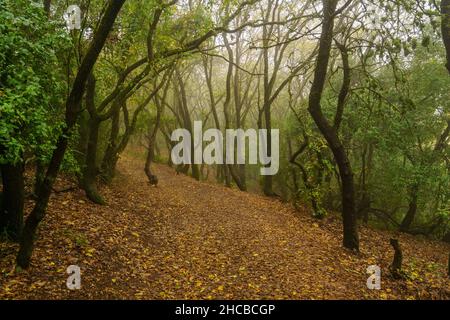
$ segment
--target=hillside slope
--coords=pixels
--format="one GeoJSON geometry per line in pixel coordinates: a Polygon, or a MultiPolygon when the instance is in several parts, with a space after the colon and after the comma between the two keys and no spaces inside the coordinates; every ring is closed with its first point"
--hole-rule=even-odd
{"type": "Polygon", "coordinates": [[[265,298],[288,299],[378,299],[449,298],[450,287],[446,272],[448,253],[450,249],[448,245],[406,235],[398,235],[404,252],[404,266],[409,279],[393,280],[389,275],[388,269],[393,253],[388,241],[394,234],[361,227],[361,254],[354,254],[341,247],[341,225],[339,219],[331,217],[323,221],[314,220],[305,212],[297,212],[288,205],[275,200],[207,183],[197,182],[186,176],[176,175],[173,169],[160,165],[155,166],[159,179],[159,187],[148,186],[139,161],[126,157],[119,162],[119,173],[112,186],[101,189],[109,205],[99,206],[87,202],[82,191],[53,194],[48,215],[41,227],[30,271],[12,273],[17,246],[0,243],[0,298],[127,299],[257,299],[265,298]],[[366,286],[366,268],[375,263],[382,268],[382,290],[368,290],[366,286]],[[73,264],[81,266],[82,290],[71,291],[66,288],[66,268],[73,264]]]}

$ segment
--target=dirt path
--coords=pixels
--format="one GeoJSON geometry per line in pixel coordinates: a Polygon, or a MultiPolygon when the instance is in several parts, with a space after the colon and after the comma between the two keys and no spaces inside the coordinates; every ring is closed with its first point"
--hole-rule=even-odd
{"type": "Polygon", "coordinates": [[[82,191],[53,195],[48,216],[42,226],[30,271],[11,274],[16,246],[0,244],[1,275],[0,282],[0,298],[63,298],[130,299],[236,299],[287,298],[292,299],[449,298],[449,282],[444,273],[450,246],[401,234],[400,241],[404,249],[405,268],[410,280],[394,281],[386,274],[393,254],[388,242],[392,234],[363,228],[361,232],[362,254],[356,255],[341,248],[340,220],[332,217],[320,222],[313,219],[305,212],[296,212],[289,206],[278,201],[208,183],[199,183],[188,177],[174,174],[173,169],[160,165],[155,167],[160,182],[157,188],[148,185],[139,161],[124,157],[119,164],[119,174],[111,187],[102,190],[109,205],[99,206],[86,202],[82,191]],[[366,267],[373,264],[379,265],[383,271],[382,291],[371,291],[366,288],[366,267]],[[66,267],[72,264],[80,265],[82,274],[82,290],[70,291],[66,288],[66,267]]]}

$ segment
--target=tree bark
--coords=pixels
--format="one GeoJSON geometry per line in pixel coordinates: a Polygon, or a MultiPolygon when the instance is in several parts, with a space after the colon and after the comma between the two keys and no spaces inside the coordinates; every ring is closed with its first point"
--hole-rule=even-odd
{"type": "MultiPolygon", "coordinates": [[[[359,239],[355,203],[355,192],[352,169],[344,147],[339,137],[336,129],[336,125],[331,126],[321,110],[321,100],[325,84],[330,56],[333,36],[334,22],[337,4],[338,0],[323,0],[323,9],[324,15],[318,55],[315,69],[314,78],[309,97],[309,111],[311,115],[322,134],[325,138],[333,154],[339,169],[342,187],[343,242],[344,247],[354,250],[359,250],[359,239]]],[[[340,94],[340,100],[342,99],[340,94]]]]}
{"type": "MultiPolygon", "coordinates": [[[[267,145],[267,156],[271,157],[272,152],[271,137],[271,106],[270,97],[272,92],[273,84],[272,78],[274,80],[275,70],[273,76],[269,78],[269,72],[270,68],[269,61],[269,54],[268,50],[269,44],[269,37],[273,29],[271,26],[269,31],[267,26],[263,26],[263,71],[264,69],[263,86],[264,90],[263,101],[262,114],[264,118],[265,128],[268,134],[266,143],[267,145]]],[[[263,191],[265,195],[271,197],[275,196],[275,193],[273,191],[273,178],[271,175],[263,176],[263,191]]],[[[270,12],[272,8],[272,3],[273,2],[269,1],[269,8],[265,17],[265,21],[269,22],[270,12]]],[[[270,164],[266,166],[270,167],[270,164]]]]}
{"type": "Polygon", "coordinates": [[[82,98],[85,91],[85,84],[101,51],[125,0],[110,1],[101,20],[98,28],[94,35],[94,38],[81,64],[76,77],[72,86],[70,94],[66,102],[66,110],[65,127],[57,142],[56,147],[54,151],[43,183],[37,195],[38,197],[34,208],[26,220],[20,243],[20,247],[16,261],[18,266],[22,268],[29,268],[37,228],[39,224],[45,216],[48,203],[54,182],[58,173],[68,145],[68,137],[77,120],[80,109],[82,98]]]}
{"type": "Polygon", "coordinates": [[[401,277],[402,262],[403,258],[402,251],[400,247],[398,239],[390,239],[390,243],[394,250],[394,256],[393,261],[391,267],[391,271],[394,277],[397,278],[401,277]]]}
{"type": "Polygon", "coordinates": [[[23,163],[19,163],[15,164],[5,164],[0,166],[2,177],[3,188],[2,199],[2,205],[0,211],[0,231],[5,231],[10,239],[14,241],[18,241],[21,235],[23,226],[24,195],[24,167],[23,163]]]}
{"type": "MultiPolygon", "coordinates": [[[[149,126],[149,130],[148,141],[146,161],[145,165],[144,170],[149,181],[151,185],[156,185],[158,181],[156,176],[152,173],[151,169],[151,165],[154,159],[155,151],[156,137],[160,126],[163,109],[163,103],[159,101],[159,98],[155,97],[155,102],[157,109],[157,113],[154,126],[153,127],[149,126]]],[[[167,91],[166,89],[163,99],[165,98],[167,91]]]]}
{"type": "Polygon", "coordinates": [[[190,165],[192,173],[192,177],[198,181],[200,181],[200,171],[198,165],[194,163],[194,155],[195,147],[193,130],[191,117],[189,113],[185,84],[179,71],[176,67],[175,69],[176,79],[178,85],[179,86],[175,88],[179,95],[178,102],[185,128],[191,133],[191,165],[190,165]]]}
{"type": "Polygon", "coordinates": [[[418,185],[413,185],[410,192],[410,197],[408,210],[400,226],[400,231],[405,232],[407,232],[410,228],[410,227],[413,222],[417,212],[417,205],[419,188],[418,185]]]}
{"type": "Polygon", "coordinates": [[[44,7],[44,11],[45,11],[48,17],[50,17],[51,13],[51,0],[43,0],[44,7]]]}
{"type": "Polygon", "coordinates": [[[82,187],[85,191],[87,197],[94,203],[104,205],[105,202],[99,193],[97,189],[96,179],[99,172],[97,165],[97,154],[99,133],[101,121],[95,109],[95,97],[96,81],[94,76],[92,73],[88,80],[86,88],[86,106],[89,112],[90,117],[88,121],[88,129],[89,129],[86,153],[82,179],[82,187]]]}
{"type": "MultiPolygon", "coordinates": [[[[233,72],[234,56],[226,34],[224,32],[222,35],[223,37],[228,56],[229,63],[228,64],[226,79],[226,87],[225,100],[223,104],[223,109],[225,121],[225,132],[227,129],[231,129],[231,119],[230,108],[231,96],[232,86],[231,88],[233,72]]],[[[231,178],[233,179],[238,187],[242,191],[246,191],[246,187],[240,180],[239,174],[235,170],[234,165],[230,164],[225,164],[226,169],[224,170],[226,179],[226,186],[231,188],[231,178]]]]}
{"type": "Polygon", "coordinates": [[[101,174],[102,178],[106,183],[110,183],[114,176],[115,172],[115,168],[118,160],[117,147],[117,139],[119,135],[120,125],[120,109],[113,114],[111,121],[111,129],[108,144],[102,161],[101,168],[101,174]]]}
{"type": "Polygon", "coordinates": [[[45,164],[42,159],[37,159],[36,162],[36,169],[34,187],[34,195],[37,195],[37,193],[43,183],[45,178],[46,168],[45,164]]]}
{"type": "Polygon", "coordinates": [[[89,120],[89,135],[88,144],[85,162],[85,167],[83,173],[82,185],[87,197],[92,201],[97,204],[105,205],[105,202],[102,197],[99,193],[97,187],[96,180],[99,171],[97,165],[97,161],[98,138],[99,134],[100,122],[97,117],[91,117],[89,120]]]}

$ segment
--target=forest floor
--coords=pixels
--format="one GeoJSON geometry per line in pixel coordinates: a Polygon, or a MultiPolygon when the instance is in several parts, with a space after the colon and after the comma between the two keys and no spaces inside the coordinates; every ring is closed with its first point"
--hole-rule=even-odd
{"type": "MultiPolygon", "coordinates": [[[[400,235],[361,227],[361,253],[356,254],[342,248],[341,220],[333,215],[322,221],[312,219],[306,209],[300,212],[277,200],[242,192],[206,182],[198,182],[186,176],[176,174],[172,168],[155,164],[155,171],[159,178],[159,187],[151,187],[142,171],[142,162],[129,157],[123,157],[118,166],[119,173],[112,185],[101,190],[109,205],[99,206],[87,201],[81,190],[53,194],[45,220],[41,225],[31,267],[28,271],[14,271],[14,260],[18,245],[0,242],[0,299],[431,299],[450,299],[450,282],[445,273],[450,245],[404,234],[400,235]],[[393,255],[388,239],[395,236],[399,238],[403,250],[405,279],[395,280],[388,274],[393,255]],[[369,290],[366,286],[367,277],[366,269],[369,265],[379,265],[382,270],[382,290],[369,290]],[[68,265],[78,265],[81,269],[81,289],[72,291],[66,288],[67,270],[68,265]]],[[[67,182],[64,178],[59,178],[56,189],[62,189],[67,182]]]]}

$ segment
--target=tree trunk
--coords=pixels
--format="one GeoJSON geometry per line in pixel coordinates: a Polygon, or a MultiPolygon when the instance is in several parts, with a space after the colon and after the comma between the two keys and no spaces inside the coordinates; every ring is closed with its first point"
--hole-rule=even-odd
{"type": "Polygon", "coordinates": [[[96,80],[92,73],[89,77],[86,87],[86,106],[89,112],[88,129],[89,127],[87,146],[82,179],[82,187],[85,191],[88,198],[95,203],[100,204],[105,204],[98,192],[96,184],[96,178],[98,174],[97,164],[97,160],[98,138],[101,121],[95,108],[95,102],[96,80]]]}
{"type": "Polygon", "coordinates": [[[150,140],[149,141],[144,171],[150,184],[155,186],[158,184],[158,180],[157,176],[152,173],[151,166],[152,163],[154,158],[154,141],[150,140]]]}
{"type": "Polygon", "coordinates": [[[413,222],[417,212],[417,208],[418,194],[419,189],[418,185],[415,185],[411,187],[410,198],[408,210],[400,226],[400,231],[405,232],[407,232],[410,228],[410,227],[413,222]]]}
{"type": "MultiPolygon", "coordinates": [[[[227,164],[227,173],[231,179],[232,177],[238,187],[241,191],[247,191],[247,188],[245,184],[243,183],[242,182],[240,178],[240,172],[238,171],[236,172],[235,168],[233,165],[229,164],[228,166],[227,164]]],[[[231,180],[230,183],[231,185],[231,180]]]]}
{"type": "Polygon", "coordinates": [[[0,213],[0,231],[5,231],[10,239],[14,241],[18,241],[21,235],[23,226],[24,193],[24,166],[22,162],[14,165],[8,164],[2,165],[0,166],[2,174],[3,191],[2,196],[2,205],[0,213]]]}
{"type": "Polygon", "coordinates": [[[247,187],[246,172],[246,165],[244,164],[240,164],[239,166],[238,164],[239,176],[239,180],[241,184],[242,185],[244,190],[242,191],[247,191],[247,187]]]}
{"type": "MultiPolygon", "coordinates": [[[[269,78],[269,64],[268,49],[264,49],[264,96],[263,113],[265,125],[265,129],[267,129],[267,142],[266,140],[267,148],[267,156],[271,157],[272,153],[271,124],[271,105],[270,101],[271,89],[269,78]]],[[[263,191],[265,195],[271,197],[275,196],[273,189],[273,176],[269,175],[263,176],[263,191]]],[[[265,47],[269,46],[268,45],[268,38],[265,42],[265,47]]],[[[270,167],[269,163],[266,167],[270,167]]]]}
{"type": "Polygon", "coordinates": [[[34,187],[34,195],[37,195],[37,193],[39,189],[44,181],[46,171],[46,167],[44,162],[40,159],[37,159],[36,162],[36,169],[34,187]]]}
{"type": "Polygon", "coordinates": [[[90,46],[81,64],[76,77],[72,86],[71,92],[66,103],[66,117],[65,122],[66,126],[59,138],[54,151],[43,183],[38,193],[38,198],[34,208],[26,220],[21,239],[19,251],[17,257],[17,265],[22,268],[29,268],[37,227],[45,215],[52,188],[59,170],[67,148],[70,131],[76,123],[80,110],[82,98],[85,91],[85,84],[100,53],[104,45],[108,35],[125,1],[126,0],[116,0],[110,1],[100,22],[99,26],[90,46]]]}
{"type": "Polygon", "coordinates": [[[181,116],[183,122],[184,128],[190,132],[191,136],[191,166],[190,164],[191,169],[192,177],[200,182],[200,171],[198,165],[194,163],[195,144],[192,123],[191,117],[189,112],[186,92],[185,83],[178,69],[175,68],[176,81],[177,85],[174,86],[178,101],[178,106],[181,116]]]}
{"type": "Polygon", "coordinates": [[[154,152],[149,148],[153,148],[149,142],[147,153],[145,165],[144,170],[146,175],[149,180],[149,182],[152,178],[153,174],[151,171],[151,163],[153,162],[154,154],[154,152]]]}
{"type": "MultiPolygon", "coordinates": [[[[325,84],[327,74],[333,36],[335,14],[338,0],[323,0],[323,9],[324,15],[323,19],[322,32],[320,39],[318,56],[315,69],[314,80],[311,88],[309,100],[309,111],[316,124],[329,145],[339,169],[342,186],[343,243],[344,247],[354,250],[359,250],[359,241],[355,203],[355,192],[352,169],[343,145],[339,138],[336,128],[337,126],[331,126],[321,110],[321,100],[325,84]]],[[[342,95],[338,99],[343,102],[342,95]]]]}
{"type": "Polygon", "coordinates": [[[200,181],[200,174],[199,165],[195,164],[191,164],[192,176],[195,180],[200,181]]]}
{"type": "Polygon", "coordinates": [[[104,155],[101,166],[101,174],[102,178],[106,183],[110,183],[114,176],[115,172],[115,168],[118,160],[117,147],[117,139],[119,134],[120,126],[120,108],[114,114],[111,120],[111,130],[109,138],[109,142],[104,155]]]}
{"type": "MultiPolygon", "coordinates": [[[[156,185],[158,181],[157,177],[152,173],[151,169],[151,165],[154,159],[155,151],[155,147],[157,134],[160,126],[163,109],[163,103],[158,100],[158,98],[155,98],[155,102],[157,107],[157,113],[155,121],[155,124],[153,128],[149,125],[147,153],[146,161],[144,170],[149,181],[151,185],[156,185]]],[[[167,92],[165,90],[165,95],[167,92]]],[[[165,99],[165,96],[162,98],[165,99]]]]}
{"type": "Polygon", "coordinates": [[[182,174],[187,175],[189,171],[190,165],[188,164],[181,164],[177,166],[176,170],[177,174],[181,173],[182,174]]]}
{"type": "MultiPolygon", "coordinates": [[[[215,98],[212,83],[212,76],[213,78],[212,67],[213,63],[208,64],[207,58],[204,55],[203,60],[203,66],[209,95],[210,103],[210,107],[212,112],[215,125],[216,129],[221,130],[220,122],[216,106],[217,102],[215,98]]],[[[227,172],[227,164],[218,164],[216,168],[216,177],[217,181],[221,183],[225,182],[226,187],[231,187],[231,180],[227,172]]],[[[228,79],[230,76],[228,71],[228,79]]],[[[229,48],[229,46],[226,47],[229,48]]],[[[230,70],[230,64],[229,67],[230,70]]]]}
{"type": "Polygon", "coordinates": [[[402,251],[400,247],[398,239],[390,239],[390,243],[392,246],[394,250],[394,256],[393,261],[391,267],[391,271],[394,277],[396,278],[400,278],[401,276],[402,262],[403,258],[402,251]]]}
{"type": "Polygon", "coordinates": [[[46,13],[48,17],[50,17],[51,11],[51,0],[43,0],[44,10],[46,13]]]}
{"type": "Polygon", "coordinates": [[[223,172],[225,180],[225,185],[227,188],[231,188],[232,186],[232,181],[229,168],[227,165],[225,165],[221,168],[223,168],[223,172]]]}
{"type": "Polygon", "coordinates": [[[96,179],[98,175],[97,159],[98,139],[100,125],[100,121],[94,117],[89,118],[89,135],[84,172],[83,170],[82,186],[85,191],[88,198],[95,203],[103,205],[105,202],[97,190],[96,179]]]}
{"type": "MultiPolygon", "coordinates": [[[[267,156],[270,158],[272,154],[271,123],[271,115],[270,106],[266,106],[264,110],[265,120],[267,132],[267,142],[266,140],[267,148],[267,156]]],[[[271,175],[267,175],[263,177],[263,190],[265,195],[271,197],[276,196],[276,195],[273,190],[273,176],[271,175]]],[[[267,167],[270,167],[271,164],[268,164],[267,167]]]]}

